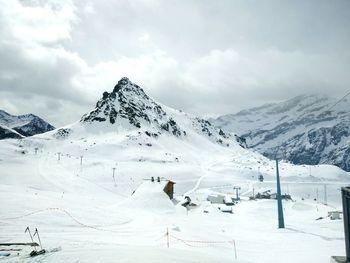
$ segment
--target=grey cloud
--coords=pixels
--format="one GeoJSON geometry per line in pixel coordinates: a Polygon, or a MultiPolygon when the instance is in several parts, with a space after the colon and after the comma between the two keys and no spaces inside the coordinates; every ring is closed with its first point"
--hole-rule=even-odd
{"type": "Polygon", "coordinates": [[[285,99],[302,93],[317,92],[340,96],[348,92],[350,55],[348,46],[350,42],[350,1],[279,1],[275,0],[263,1],[160,1],[156,0],[80,1],[33,1],[9,2],[1,0],[3,4],[0,19],[0,108],[39,113],[53,121],[55,125],[61,125],[77,119],[84,113],[92,108],[104,90],[111,90],[118,79],[127,76],[142,87],[152,96],[164,104],[200,115],[219,114],[232,112],[262,103],[285,99]],[[33,15],[33,10],[43,17],[37,16],[34,24],[26,23],[33,15]],[[14,10],[19,12],[15,19],[14,10]],[[40,34],[34,34],[37,28],[40,34]]]}
{"type": "MultiPolygon", "coordinates": [[[[35,52],[35,50],[25,50],[21,47],[15,44],[0,45],[0,57],[2,58],[0,62],[0,70],[2,78],[0,80],[1,89],[18,93],[25,93],[50,96],[61,98],[78,102],[86,101],[83,94],[80,94],[79,90],[76,89],[72,83],[72,80],[76,74],[79,74],[80,69],[77,64],[62,56],[51,56],[48,58],[39,59],[31,54],[28,57],[28,52],[35,52]]],[[[50,52],[48,49],[44,52],[50,52]]]]}

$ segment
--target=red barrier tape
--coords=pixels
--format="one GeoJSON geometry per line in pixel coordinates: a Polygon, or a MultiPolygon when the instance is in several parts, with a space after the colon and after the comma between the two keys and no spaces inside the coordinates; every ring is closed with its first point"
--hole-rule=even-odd
{"type": "Polygon", "coordinates": [[[47,211],[57,211],[62,212],[65,214],[78,224],[84,227],[94,229],[100,231],[105,231],[109,232],[120,233],[120,231],[116,231],[103,229],[99,228],[102,226],[93,226],[85,224],[80,221],[73,216],[67,211],[61,208],[47,208],[45,209],[39,210],[29,213],[19,216],[15,217],[5,218],[0,218],[0,220],[13,220],[23,218],[29,216],[47,211]]]}
{"type": "Polygon", "coordinates": [[[195,247],[199,247],[195,245],[192,245],[193,243],[196,244],[196,243],[201,245],[202,246],[211,246],[221,244],[229,244],[233,246],[234,246],[234,242],[233,240],[227,241],[213,241],[195,240],[187,240],[179,238],[173,235],[168,235],[178,241],[182,242],[183,243],[188,246],[195,247]]]}

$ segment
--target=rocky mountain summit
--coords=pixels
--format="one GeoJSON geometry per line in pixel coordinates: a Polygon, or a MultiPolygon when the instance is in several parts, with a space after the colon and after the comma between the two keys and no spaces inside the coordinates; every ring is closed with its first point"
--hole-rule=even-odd
{"type": "MultiPolygon", "coordinates": [[[[164,134],[180,138],[184,138],[188,137],[189,133],[194,132],[210,139],[210,140],[223,146],[229,147],[233,142],[245,147],[244,139],[223,131],[214,126],[208,121],[167,107],[157,102],[147,95],[141,87],[131,82],[128,78],[124,77],[117,83],[112,92],[104,92],[102,97],[97,103],[95,109],[83,115],[79,123],[86,125],[96,125],[100,123],[101,130],[106,125],[127,130],[139,130],[144,132],[148,136],[156,138],[164,134]]],[[[68,130],[61,130],[60,133],[66,137],[69,132],[68,130]]]]}
{"type": "Polygon", "coordinates": [[[105,92],[104,91],[103,96],[97,103],[95,109],[81,118],[81,122],[103,122],[107,121],[111,124],[128,122],[128,126],[139,128],[146,125],[151,127],[154,130],[158,130],[168,132],[176,136],[182,136],[186,135],[186,132],[182,130],[177,124],[163,109],[160,105],[153,101],[150,97],[146,95],[143,89],[129,81],[129,79],[124,77],[117,84],[111,93],[105,92]]]}
{"type": "Polygon", "coordinates": [[[268,104],[236,113],[222,116],[216,119],[211,120],[214,124],[223,129],[237,132],[241,137],[245,138],[249,148],[253,148],[269,158],[282,158],[290,161],[295,164],[333,164],[347,171],[350,171],[350,103],[349,99],[345,99],[337,103],[337,99],[331,98],[326,96],[325,95],[302,95],[286,101],[278,103],[268,104]]]}
{"type": "Polygon", "coordinates": [[[32,114],[19,115],[19,116],[12,115],[0,109],[0,139],[13,138],[21,138],[38,134],[56,129],[53,126],[37,116],[32,114]]]}

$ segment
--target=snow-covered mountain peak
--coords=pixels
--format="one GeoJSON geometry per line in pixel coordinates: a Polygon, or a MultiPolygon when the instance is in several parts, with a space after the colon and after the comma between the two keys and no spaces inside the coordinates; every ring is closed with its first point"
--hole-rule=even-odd
{"type": "Polygon", "coordinates": [[[128,78],[125,77],[118,81],[118,82],[111,93],[107,92],[104,92],[102,98],[98,101],[94,110],[84,115],[81,119],[81,123],[93,123],[100,122],[121,126],[126,129],[144,128],[156,132],[164,131],[172,134],[176,136],[181,136],[186,134],[184,133],[170,115],[165,112],[161,105],[156,102],[151,98],[137,85],[131,82],[128,78]]]}
{"type": "MultiPolygon", "coordinates": [[[[124,133],[128,135],[135,134],[142,136],[157,138],[163,134],[179,138],[186,138],[187,141],[206,140],[224,147],[235,147],[239,146],[245,147],[245,140],[241,138],[233,133],[228,133],[214,126],[208,121],[168,107],[157,102],[146,94],[143,89],[125,77],[118,81],[112,92],[104,92],[101,99],[96,104],[95,109],[83,115],[80,121],[80,126],[89,133],[94,133],[103,134],[107,132],[116,132],[120,134],[124,133]]],[[[72,127],[59,129],[54,135],[58,138],[64,138],[70,135],[75,130],[74,125],[72,127]]]]}
{"type": "Polygon", "coordinates": [[[124,88],[127,87],[130,89],[126,89],[127,91],[133,89],[133,88],[135,89],[139,89],[143,90],[140,87],[132,83],[127,77],[122,77],[124,78],[120,79],[114,88],[113,92],[115,92],[115,93],[120,91],[124,88]]]}

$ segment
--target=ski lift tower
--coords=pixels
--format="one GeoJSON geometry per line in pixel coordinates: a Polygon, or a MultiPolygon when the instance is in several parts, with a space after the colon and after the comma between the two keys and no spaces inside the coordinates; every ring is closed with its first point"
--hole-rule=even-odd
{"type": "Polygon", "coordinates": [[[236,190],[236,201],[239,201],[240,200],[239,195],[239,190],[241,190],[241,187],[237,187],[235,186],[234,185],[233,190],[236,190]]]}
{"type": "Polygon", "coordinates": [[[278,214],[278,224],[279,228],[285,228],[284,221],[283,209],[282,205],[281,188],[280,183],[279,170],[278,163],[278,159],[276,159],[276,170],[277,188],[277,196],[278,214]]]}
{"type": "Polygon", "coordinates": [[[263,182],[264,180],[264,178],[262,174],[259,174],[258,178],[260,182],[263,182]]]}
{"type": "Polygon", "coordinates": [[[346,256],[332,256],[331,259],[331,263],[350,263],[350,186],[346,187],[342,187],[341,190],[342,197],[343,213],[344,228],[345,240],[345,246],[346,256]]]}

